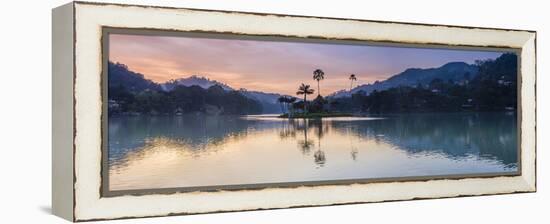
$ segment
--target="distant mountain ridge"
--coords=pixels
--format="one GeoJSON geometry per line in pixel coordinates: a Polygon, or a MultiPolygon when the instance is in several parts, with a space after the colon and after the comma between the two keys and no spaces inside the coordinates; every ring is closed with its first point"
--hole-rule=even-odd
{"type": "Polygon", "coordinates": [[[130,70],[125,64],[108,62],[108,115],[174,115],[179,116],[184,114],[229,115],[243,115],[273,113],[278,113],[287,106],[297,109],[308,107],[312,113],[323,112],[368,113],[433,112],[490,111],[516,111],[519,105],[517,96],[518,60],[516,53],[505,53],[494,59],[479,60],[473,65],[462,62],[451,62],[439,67],[426,69],[414,68],[407,69],[385,80],[355,87],[352,91],[345,90],[332,94],[332,99],[324,100],[319,96],[309,105],[299,101],[291,105],[278,103],[284,101],[281,94],[233,88],[223,83],[203,77],[193,76],[163,83],[157,83],[146,78],[143,74],[130,70]],[[357,92],[363,92],[368,94],[357,94],[352,97],[345,97],[357,92]]]}
{"type": "Polygon", "coordinates": [[[258,101],[262,106],[265,113],[282,113],[281,108],[278,102],[278,98],[284,95],[273,93],[267,93],[259,91],[254,91],[242,89],[237,90],[234,88],[224,83],[204,77],[194,75],[184,78],[174,79],[160,84],[145,78],[144,75],[130,70],[125,64],[109,62],[109,87],[117,87],[121,86],[132,92],[140,92],[148,89],[150,90],[170,92],[177,86],[183,86],[188,87],[197,86],[203,89],[209,89],[210,87],[217,86],[228,92],[235,91],[250,99],[258,101]]]}
{"type": "Polygon", "coordinates": [[[440,79],[444,81],[460,82],[466,80],[470,80],[479,74],[478,68],[477,66],[468,64],[464,62],[450,62],[440,67],[424,69],[416,68],[410,68],[383,81],[377,81],[371,84],[366,84],[355,87],[351,91],[345,90],[341,90],[331,94],[327,97],[337,98],[344,97],[348,97],[355,93],[362,91],[366,94],[370,94],[374,90],[380,91],[399,86],[409,86],[426,85],[435,79],[440,79]]]}
{"type": "Polygon", "coordinates": [[[142,91],[146,89],[157,90],[161,90],[161,85],[158,84],[150,80],[145,78],[144,75],[133,71],[129,70],[127,66],[121,63],[117,63],[109,62],[108,67],[108,72],[109,74],[108,79],[108,83],[110,87],[116,87],[123,86],[128,90],[132,92],[138,92],[142,91]]]}
{"type": "MultiPolygon", "coordinates": [[[[263,107],[266,113],[280,113],[281,109],[278,100],[284,94],[270,93],[241,89],[238,90],[224,83],[204,77],[194,75],[184,78],[171,80],[164,83],[157,83],[145,78],[143,74],[137,73],[129,70],[127,66],[123,64],[109,62],[109,85],[113,87],[122,86],[133,92],[138,92],[148,89],[152,90],[169,92],[178,86],[187,86],[185,87],[197,86],[203,89],[207,89],[213,86],[219,86],[225,91],[236,91],[248,98],[258,101],[263,107]]],[[[349,97],[352,94],[362,91],[367,95],[376,90],[379,91],[401,86],[408,86],[427,85],[435,79],[440,79],[444,81],[461,82],[465,80],[470,80],[476,77],[479,73],[477,66],[468,64],[463,62],[451,62],[440,67],[424,69],[416,68],[410,68],[383,81],[377,81],[372,84],[361,85],[354,88],[350,91],[346,90],[341,90],[327,96],[331,98],[349,97]]]]}
{"type": "Polygon", "coordinates": [[[280,107],[278,103],[278,98],[282,96],[281,94],[273,93],[267,93],[259,91],[250,91],[245,89],[241,89],[237,90],[224,83],[218,82],[218,81],[196,75],[193,75],[189,77],[171,80],[160,85],[164,91],[170,91],[177,86],[198,86],[204,89],[207,89],[213,86],[220,86],[223,90],[228,91],[237,91],[246,97],[257,101],[261,103],[265,112],[280,113],[281,111],[280,107]]]}
{"type": "Polygon", "coordinates": [[[280,113],[284,112],[282,111],[279,103],[278,100],[281,96],[285,96],[280,94],[274,93],[266,93],[258,91],[250,91],[243,89],[239,90],[239,92],[245,96],[251,99],[253,99],[261,103],[265,111],[273,113],[280,113]]]}
{"type": "Polygon", "coordinates": [[[217,85],[221,87],[226,91],[230,91],[234,90],[234,89],[227,85],[223,83],[219,82],[215,80],[210,80],[209,78],[197,76],[198,75],[192,75],[192,76],[185,78],[174,79],[164,83],[160,84],[160,85],[164,91],[170,91],[174,88],[179,85],[189,87],[194,85],[206,89],[210,88],[212,86],[217,85]]]}

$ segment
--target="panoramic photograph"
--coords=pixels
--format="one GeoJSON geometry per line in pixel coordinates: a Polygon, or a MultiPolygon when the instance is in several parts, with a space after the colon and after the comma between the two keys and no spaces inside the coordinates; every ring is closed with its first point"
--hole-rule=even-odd
{"type": "Polygon", "coordinates": [[[516,52],[497,49],[464,49],[440,47],[361,44],[357,42],[317,41],[282,39],[258,39],[208,35],[147,35],[110,33],[108,37],[106,105],[107,110],[107,156],[108,190],[113,191],[211,187],[218,188],[264,184],[276,186],[345,181],[373,181],[464,176],[482,176],[514,174],[518,172],[518,96],[517,92],[518,58],[516,52]]]}

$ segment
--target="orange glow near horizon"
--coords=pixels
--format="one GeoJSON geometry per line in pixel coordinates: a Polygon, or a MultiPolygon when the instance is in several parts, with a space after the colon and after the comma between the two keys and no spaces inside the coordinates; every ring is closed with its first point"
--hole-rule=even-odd
{"type": "Polygon", "coordinates": [[[384,80],[409,68],[425,68],[438,67],[448,62],[461,61],[472,64],[475,60],[499,57],[501,52],[416,48],[355,45],[309,43],[224,39],[111,34],[110,39],[109,60],[127,65],[130,70],[143,74],[148,79],[160,83],[175,79],[184,78],[194,75],[201,76],[224,83],[236,89],[244,88],[250,90],[295,95],[298,86],[302,83],[311,85],[317,93],[317,83],[312,77],[312,72],[318,68],[324,71],[325,79],[320,82],[321,95],[327,95],[336,91],[350,88],[349,75],[353,73],[357,76],[356,86],[384,80]]]}

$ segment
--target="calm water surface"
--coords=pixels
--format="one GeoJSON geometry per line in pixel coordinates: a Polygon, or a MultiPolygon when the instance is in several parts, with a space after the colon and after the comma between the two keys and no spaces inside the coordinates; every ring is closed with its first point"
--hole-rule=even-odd
{"type": "Polygon", "coordinates": [[[438,114],[393,115],[369,118],[296,119],[292,120],[275,118],[271,116],[210,116],[190,115],[170,117],[109,117],[109,177],[111,190],[125,190],[225,185],[378,178],[507,172],[517,171],[517,128],[516,113],[442,113],[438,114]]]}

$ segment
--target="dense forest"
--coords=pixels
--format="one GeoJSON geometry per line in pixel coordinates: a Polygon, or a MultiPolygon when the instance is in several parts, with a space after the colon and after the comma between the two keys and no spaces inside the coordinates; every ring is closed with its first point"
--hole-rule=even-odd
{"type": "MultiPolygon", "coordinates": [[[[437,69],[410,69],[385,81],[366,86],[369,93],[361,90],[343,97],[330,96],[325,98],[319,95],[311,100],[306,95],[317,93],[307,85],[299,86],[297,94],[301,98],[281,96],[279,102],[286,113],[344,113],[363,114],[415,112],[495,111],[517,110],[517,55],[510,53],[506,53],[495,59],[476,61],[475,66],[464,63],[450,63],[437,69]]],[[[269,111],[264,101],[259,101],[256,92],[243,92],[218,84],[205,88],[195,85],[171,85],[169,89],[146,78],[141,74],[130,71],[126,65],[109,62],[108,68],[109,78],[108,92],[109,104],[109,114],[138,115],[138,114],[165,115],[193,113],[242,115],[247,114],[260,114],[269,111]]],[[[323,70],[316,70],[314,78],[318,83],[324,78],[323,70]]],[[[351,75],[351,83],[355,80],[355,75],[351,75]]]]}
{"type": "Polygon", "coordinates": [[[205,89],[198,86],[177,86],[169,91],[164,91],[161,86],[149,80],[143,78],[142,74],[136,73],[131,71],[123,64],[109,62],[109,86],[108,90],[109,106],[109,115],[120,114],[132,115],[145,114],[157,115],[166,114],[205,113],[210,114],[257,114],[262,112],[262,107],[260,103],[252,99],[246,97],[237,91],[226,91],[220,85],[215,85],[205,89]]]}
{"type": "Polygon", "coordinates": [[[380,91],[375,90],[369,94],[360,91],[349,97],[336,98],[329,100],[330,110],[344,112],[385,113],[410,112],[443,112],[466,111],[492,111],[515,110],[517,106],[517,55],[507,53],[494,60],[475,61],[479,71],[475,78],[466,76],[465,80],[458,81],[454,80],[444,80],[436,78],[425,84],[420,83],[415,86],[400,86],[380,91]]]}

